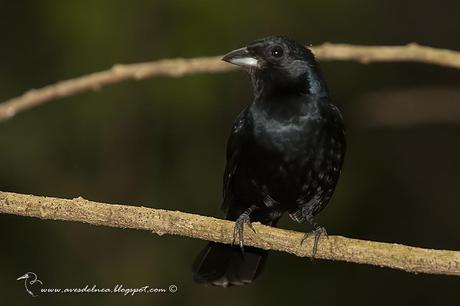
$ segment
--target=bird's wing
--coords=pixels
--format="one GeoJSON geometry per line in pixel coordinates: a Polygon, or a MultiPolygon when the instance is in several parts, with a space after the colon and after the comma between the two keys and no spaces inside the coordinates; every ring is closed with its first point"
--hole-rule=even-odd
{"type": "MultiPolygon", "coordinates": [[[[329,122],[327,125],[329,129],[333,129],[334,140],[334,147],[329,147],[328,151],[335,150],[340,157],[334,161],[336,169],[332,171],[340,171],[344,157],[346,145],[344,125],[342,111],[335,105],[329,104],[327,105],[329,122]]],[[[331,197],[336,184],[334,184],[333,188],[326,192],[316,193],[311,190],[303,195],[298,201],[300,204],[297,210],[290,213],[289,215],[291,219],[299,223],[305,222],[305,213],[305,209],[311,210],[311,213],[315,214],[321,210],[327,203],[331,197]]],[[[324,178],[315,177],[314,180],[320,180],[316,183],[328,185],[328,183],[324,183],[324,178]]],[[[338,176],[338,173],[329,173],[328,175],[338,176]]],[[[305,190],[309,190],[309,186],[305,185],[305,190]]]]}
{"type": "Polygon", "coordinates": [[[242,147],[242,135],[246,127],[246,119],[247,109],[244,109],[238,116],[235,121],[232,128],[227,144],[226,159],[226,165],[224,173],[223,184],[223,199],[222,208],[224,211],[227,210],[229,203],[230,205],[232,195],[231,190],[232,181],[238,167],[238,162],[240,155],[242,147]]]}

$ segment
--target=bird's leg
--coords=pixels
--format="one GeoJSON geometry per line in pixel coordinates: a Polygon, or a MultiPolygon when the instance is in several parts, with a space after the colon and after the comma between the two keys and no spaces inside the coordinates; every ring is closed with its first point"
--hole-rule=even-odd
{"type": "Polygon", "coordinates": [[[312,225],[313,229],[313,231],[305,234],[301,241],[301,245],[302,245],[305,239],[312,234],[314,235],[314,244],[311,258],[313,259],[316,255],[319,241],[321,236],[324,235],[327,237],[327,232],[325,228],[321,226],[317,223],[314,220],[312,212],[309,210],[307,210],[303,212],[304,214],[305,220],[312,225]]]}
{"type": "Polygon", "coordinates": [[[257,206],[253,205],[247,209],[236,219],[234,227],[233,236],[233,240],[232,245],[234,245],[237,237],[238,235],[238,243],[240,247],[242,252],[244,253],[244,246],[243,248],[244,240],[244,224],[248,225],[248,226],[254,233],[256,232],[251,223],[250,219],[250,215],[256,208],[257,210],[257,206]]]}

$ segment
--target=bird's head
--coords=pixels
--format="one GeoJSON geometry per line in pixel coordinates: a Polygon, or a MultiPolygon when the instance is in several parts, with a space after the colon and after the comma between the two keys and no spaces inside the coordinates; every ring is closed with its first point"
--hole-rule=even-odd
{"type": "Polygon", "coordinates": [[[325,85],[319,70],[318,65],[311,51],[304,46],[286,37],[274,36],[269,37],[257,40],[249,44],[245,47],[234,50],[226,54],[222,60],[242,67],[250,73],[256,90],[275,90],[279,91],[288,90],[292,90],[314,94],[326,91],[325,85]],[[261,85],[264,88],[256,88],[261,85]]]}

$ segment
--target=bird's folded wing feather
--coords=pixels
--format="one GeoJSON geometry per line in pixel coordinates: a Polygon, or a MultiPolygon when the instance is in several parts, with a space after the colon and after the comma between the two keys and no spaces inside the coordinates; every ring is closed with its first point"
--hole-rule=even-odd
{"type": "Polygon", "coordinates": [[[247,109],[244,109],[238,116],[235,121],[232,128],[231,134],[227,142],[226,165],[224,173],[223,184],[223,198],[222,209],[226,211],[231,201],[232,195],[231,188],[233,177],[237,170],[238,166],[238,162],[242,147],[242,135],[246,127],[246,117],[247,109]]]}

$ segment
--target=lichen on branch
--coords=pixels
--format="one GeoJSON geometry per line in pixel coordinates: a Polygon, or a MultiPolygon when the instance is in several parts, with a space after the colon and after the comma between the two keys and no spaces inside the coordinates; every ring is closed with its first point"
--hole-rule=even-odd
{"type": "MultiPolygon", "coordinates": [[[[4,192],[0,192],[0,213],[40,218],[43,219],[81,222],[101,226],[146,230],[162,235],[169,234],[220,242],[228,244],[232,242],[233,223],[229,221],[177,211],[173,211],[135,206],[100,203],[87,200],[82,198],[68,199],[55,198],[4,192]]],[[[403,270],[410,272],[437,274],[460,275],[460,251],[426,249],[395,244],[369,241],[347,238],[340,236],[329,236],[321,239],[318,247],[317,258],[366,264],[403,270]]],[[[313,245],[313,237],[308,238],[300,245],[304,233],[270,227],[254,222],[255,234],[251,231],[245,231],[245,244],[265,249],[290,253],[302,257],[310,257],[313,245]]]]}

